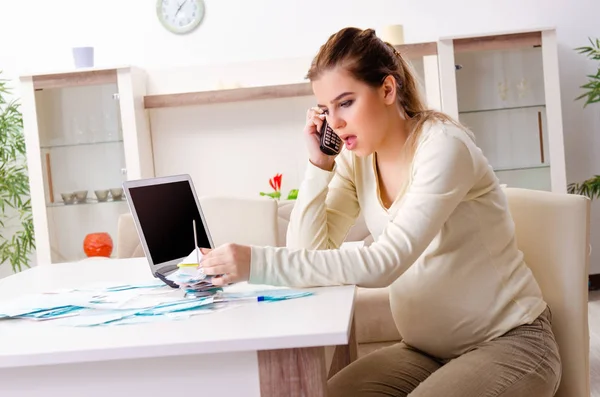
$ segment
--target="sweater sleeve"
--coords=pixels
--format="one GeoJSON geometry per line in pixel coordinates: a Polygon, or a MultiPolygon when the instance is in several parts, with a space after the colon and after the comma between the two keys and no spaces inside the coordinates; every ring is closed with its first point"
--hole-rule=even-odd
{"type": "Polygon", "coordinates": [[[400,199],[395,217],[389,222],[377,241],[366,247],[343,250],[325,250],[295,249],[280,247],[252,247],[250,283],[305,287],[350,284],[365,287],[384,287],[390,285],[416,261],[440,230],[445,222],[475,183],[476,173],[473,157],[466,143],[459,138],[442,131],[430,137],[419,146],[413,161],[412,180],[405,193],[400,199]]]}
{"type": "Polygon", "coordinates": [[[357,217],[360,209],[353,179],[352,153],[344,150],[337,158],[332,171],[325,171],[315,166],[309,162],[304,179],[299,188],[299,194],[290,216],[290,221],[287,231],[286,244],[288,248],[302,248],[318,250],[339,248],[357,217]]]}

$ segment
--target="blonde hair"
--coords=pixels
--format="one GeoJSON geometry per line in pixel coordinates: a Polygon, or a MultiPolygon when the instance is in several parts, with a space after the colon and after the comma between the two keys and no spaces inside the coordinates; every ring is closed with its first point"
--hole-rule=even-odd
{"type": "Polygon", "coordinates": [[[378,37],[373,29],[362,29],[351,27],[347,27],[331,35],[325,44],[323,44],[312,62],[306,77],[311,81],[317,80],[323,72],[337,67],[341,67],[348,71],[353,77],[373,87],[380,87],[388,75],[393,76],[396,82],[397,103],[409,119],[413,121],[413,128],[405,145],[409,151],[411,158],[413,154],[424,124],[429,121],[438,121],[444,123],[451,123],[466,130],[460,123],[447,114],[428,108],[422,98],[419,90],[418,81],[411,66],[391,44],[383,41],[378,37]]]}

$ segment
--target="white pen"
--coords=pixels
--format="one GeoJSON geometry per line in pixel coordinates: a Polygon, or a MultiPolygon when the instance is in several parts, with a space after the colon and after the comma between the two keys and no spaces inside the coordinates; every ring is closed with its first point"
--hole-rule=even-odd
{"type": "Polygon", "coordinates": [[[197,264],[199,265],[200,263],[199,252],[197,235],[195,219],[193,219],[193,225],[194,239],[194,243],[196,252],[197,264]]]}

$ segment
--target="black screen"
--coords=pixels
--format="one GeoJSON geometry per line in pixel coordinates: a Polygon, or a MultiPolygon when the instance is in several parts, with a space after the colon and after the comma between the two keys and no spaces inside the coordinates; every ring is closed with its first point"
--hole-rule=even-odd
{"type": "Polygon", "coordinates": [[[151,257],[154,264],[159,264],[187,256],[194,250],[193,220],[195,220],[198,239],[198,246],[202,248],[211,248],[207,234],[204,228],[191,186],[187,181],[181,181],[141,187],[133,187],[129,189],[130,195],[151,257]]]}

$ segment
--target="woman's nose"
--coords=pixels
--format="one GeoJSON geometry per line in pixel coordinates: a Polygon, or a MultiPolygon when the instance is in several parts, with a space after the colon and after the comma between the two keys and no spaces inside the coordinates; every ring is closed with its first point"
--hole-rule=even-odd
{"type": "Polygon", "coordinates": [[[330,115],[328,116],[327,117],[327,121],[331,127],[332,129],[337,130],[344,128],[346,124],[344,120],[342,118],[335,115],[330,115]]]}

